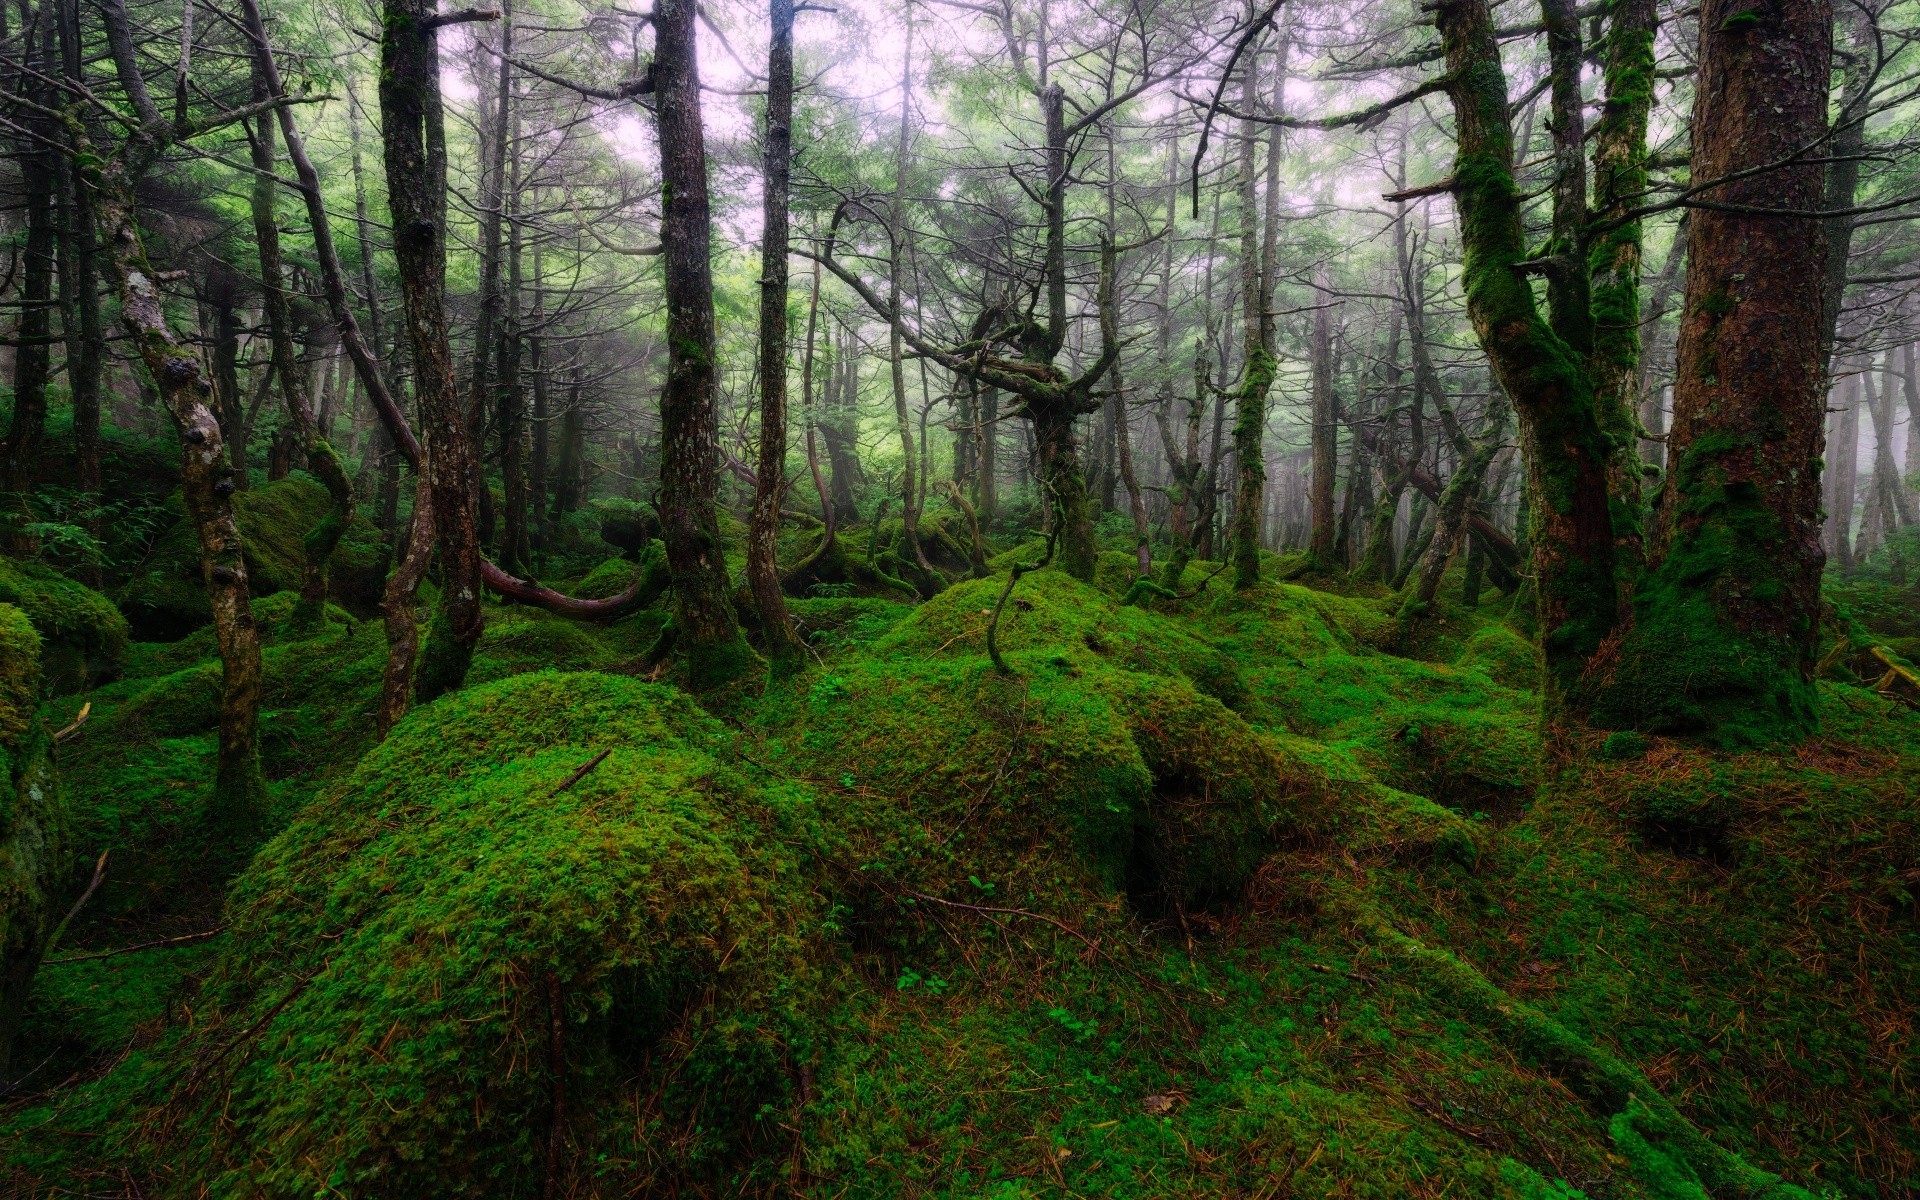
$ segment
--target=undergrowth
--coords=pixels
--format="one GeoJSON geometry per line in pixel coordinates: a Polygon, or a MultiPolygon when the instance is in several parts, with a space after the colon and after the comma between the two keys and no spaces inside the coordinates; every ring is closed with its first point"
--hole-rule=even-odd
{"type": "MultiPolygon", "coordinates": [[[[219,680],[208,633],[126,651],[122,679],[88,693],[94,715],[60,754],[81,853],[114,848],[106,881],[41,977],[17,1058],[40,1066],[0,1111],[0,1136],[15,1191],[141,1187],[145,1195],[1275,1196],[1591,1198],[1902,1196],[1920,1185],[1920,1131],[1907,1071],[1920,943],[1920,717],[1847,682],[1823,684],[1818,740],[1739,754],[1638,734],[1541,749],[1533,646],[1494,611],[1440,604],[1409,643],[1392,599],[1267,562],[1269,580],[1241,593],[1195,562],[1178,598],[1129,596],[1128,556],[1105,555],[1095,587],[1047,570],[1022,578],[1000,620],[1004,674],[987,659],[985,632],[1005,577],[951,582],[926,602],[831,583],[791,604],[810,667],[714,717],[668,687],[628,677],[661,625],[657,608],[604,630],[496,608],[467,688],[416,711],[380,746],[369,729],[385,642],[376,626],[338,609],[316,637],[293,638],[286,595],[257,602],[268,643],[263,752],[281,830],[260,852],[216,844],[201,824],[219,680]]],[[[616,558],[585,575],[585,591],[618,592],[642,566],[616,558]]]]}

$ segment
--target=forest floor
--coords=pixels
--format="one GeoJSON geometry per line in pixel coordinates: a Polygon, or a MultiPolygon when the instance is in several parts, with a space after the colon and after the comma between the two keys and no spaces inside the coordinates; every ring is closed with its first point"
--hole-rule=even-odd
{"type": "MultiPolygon", "coordinates": [[[[288,593],[255,602],[269,641],[262,751],[276,810],[265,846],[204,824],[220,673],[209,633],[131,646],[117,682],[48,705],[54,727],[93,707],[58,759],[83,852],[112,848],[103,883],[40,972],[0,1116],[0,1191],[8,1195],[1088,1197],[1653,1197],[1920,1195],[1920,1105],[1913,1071],[1920,960],[1920,716],[1839,670],[1821,686],[1822,734],[1796,746],[1736,752],[1634,734],[1541,748],[1534,653],[1501,598],[1441,609],[1409,638],[1378,589],[1289,576],[1299,561],[1270,557],[1263,584],[1236,594],[1220,576],[1187,599],[1123,606],[1130,556],[1106,554],[1097,587],[1048,571],[1020,579],[999,633],[1011,674],[994,671],[983,638],[1004,577],[959,582],[921,605],[849,596],[794,601],[812,659],[798,675],[702,705],[628,672],[663,620],[646,611],[604,630],[495,607],[468,688],[414,712],[383,745],[371,736],[385,642],[378,624],[338,613],[320,633],[293,638],[288,593]]],[[[1855,589],[1852,611],[1896,637],[1912,605],[1889,590],[1855,589]]]]}

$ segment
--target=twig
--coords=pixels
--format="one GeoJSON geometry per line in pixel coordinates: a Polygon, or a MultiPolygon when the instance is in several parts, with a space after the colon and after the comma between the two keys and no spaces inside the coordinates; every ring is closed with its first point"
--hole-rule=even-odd
{"type": "Polygon", "coordinates": [[[947,900],[910,890],[905,893],[920,900],[954,908],[977,912],[1025,917],[1047,923],[1079,940],[1096,954],[1106,954],[1099,945],[1087,936],[1056,918],[1022,909],[992,906],[982,906],[947,900]]]}
{"type": "Polygon", "coordinates": [[[174,937],[155,940],[105,951],[42,960],[45,965],[61,964],[103,959],[154,948],[188,945],[210,939],[226,931],[227,927],[224,923],[211,929],[174,937]]]}
{"type": "Polygon", "coordinates": [[[574,772],[570,777],[548,794],[549,799],[569,789],[591,772],[611,754],[611,748],[601,751],[597,756],[574,772]]]}
{"type": "Polygon", "coordinates": [[[102,851],[97,860],[90,883],[50,935],[41,951],[43,955],[52,952],[71,921],[82,909],[103,881],[110,853],[109,849],[102,851]]]}
{"type": "Polygon", "coordinates": [[[53,741],[57,744],[65,741],[74,734],[85,724],[90,714],[91,702],[84,702],[74,721],[52,735],[53,741]]]}

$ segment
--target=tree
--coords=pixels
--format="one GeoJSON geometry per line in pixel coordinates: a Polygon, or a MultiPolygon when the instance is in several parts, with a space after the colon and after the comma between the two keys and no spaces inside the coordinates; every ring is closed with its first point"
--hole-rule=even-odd
{"type": "MultiPolygon", "coordinates": [[[[412,353],[415,398],[423,434],[424,472],[430,483],[442,585],[440,611],[421,657],[416,691],[422,700],[461,686],[484,625],[478,519],[476,450],[456,391],[445,307],[446,229],[446,151],[436,32],[443,24],[431,0],[385,0],[381,45],[380,94],[384,159],[405,319],[412,353]]],[[[468,12],[462,20],[493,16],[468,12]]]]}

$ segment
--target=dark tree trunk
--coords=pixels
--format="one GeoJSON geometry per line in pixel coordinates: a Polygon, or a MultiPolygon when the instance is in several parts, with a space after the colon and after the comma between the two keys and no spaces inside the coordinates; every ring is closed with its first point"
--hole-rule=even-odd
{"type": "MultiPolygon", "coordinates": [[[[60,261],[63,320],[77,459],[77,483],[83,502],[85,528],[97,538],[101,535],[101,405],[102,371],[107,351],[99,298],[99,272],[92,191],[82,185],[71,154],[57,155],[64,224],[60,261]]],[[[71,83],[84,79],[78,0],[57,0],[62,74],[71,83]]],[[[98,587],[101,581],[97,565],[89,564],[82,571],[82,581],[98,587]]]]}
{"type": "Polygon", "coordinates": [[[417,690],[423,702],[462,685],[483,628],[481,558],[477,529],[477,457],[455,385],[444,303],[446,159],[433,0],[386,0],[382,32],[380,86],[385,167],[405,318],[412,351],[416,400],[430,486],[442,581],[441,611],[420,659],[417,690]]]}
{"type": "Polygon", "coordinates": [[[1335,563],[1335,509],[1337,452],[1332,335],[1331,294],[1326,274],[1323,268],[1315,282],[1311,354],[1311,437],[1312,459],[1310,481],[1310,557],[1318,570],[1332,570],[1335,563]]]}
{"type": "MultiPolygon", "coordinates": [[[[521,306],[523,241],[520,214],[520,170],[517,156],[512,158],[505,190],[507,238],[506,258],[507,281],[502,300],[499,336],[496,420],[502,481],[501,566],[511,575],[525,572],[528,553],[525,414],[524,347],[521,306]]],[[[518,145],[518,113],[510,116],[511,144],[518,145]]]]}
{"type": "Polygon", "coordinates": [[[655,6],[656,56],[653,68],[663,183],[663,255],[668,328],[668,376],[661,398],[660,510],[667,561],[674,588],[673,649],[684,658],[684,682],[696,693],[729,685],[754,670],[756,657],[743,640],[730,600],[730,586],[715,511],[718,450],[715,386],[716,364],[713,291],[710,267],[711,222],[696,50],[694,0],[660,0],[655,6]]]}
{"type": "Polygon", "coordinates": [[[763,227],[759,329],[761,396],[759,457],[749,531],[747,575],[761,621],[764,643],[775,672],[799,666],[800,649],[788,619],[776,556],[780,501],[784,490],[787,437],[789,190],[792,145],[794,0],[771,0],[766,121],[764,138],[763,227]]]}
{"type": "MultiPolygon", "coordinates": [[[[261,112],[251,133],[252,165],[251,208],[273,364],[289,419],[287,442],[303,449],[308,469],[325,486],[333,506],[327,515],[303,537],[304,561],[300,595],[292,624],[297,631],[323,628],[328,585],[326,565],[353,517],[353,492],[342,462],[318,429],[299,375],[291,309],[283,283],[283,268],[276,212],[276,116],[271,112],[261,112]]],[[[265,73],[256,67],[255,101],[264,101],[274,93],[265,73]]]]}
{"type": "MultiPolygon", "coordinates": [[[[31,521],[29,503],[41,452],[47,414],[56,251],[54,192],[55,161],[45,141],[56,134],[47,119],[27,112],[21,118],[29,136],[22,138],[17,156],[24,195],[25,241],[20,271],[18,342],[15,348],[13,411],[7,435],[0,487],[14,515],[31,521]]],[[[50,8],[43,2],[41,20],[35,21],[27,0],[20,0],[22,35],[27,41],[25,56],[38,77],[23,80],[23,89],[31,102],[47,107],[55,102],[43,80],[55,74],[55,31],[50,8]]],[[[23,533],[13,539],[15,553],[30,553],[34,548],[23,533]]]]}
{"type": "MultiPolygon", "coordinates": [[[[1650,577],[1637,595],[1635,624],[1614,661],[1597,664],[1606,682],[1596,712],[1610,721],[1656,730],[1706,732],[1734,744],[1804,733],[1816,723],[1812,669],[1820,612],[1819,471],[1825,394],[1822,330],[1826,232],[1818,220],[1701,208],[1691,213],[1684,315],[1680,333],[1670,472],[1661,505],[1650,577]]],[[[1826,135],[1832,11],[1824,0],[1748,10],[1730,0],[1709,0],[1700,13],[1700,71],[1692,134],[1692,178],[1705,182],[1793,158],[1826,135]]],[[[1822,207],[1823,167],[1798,162],[1712,187],[1703,197],[1716,204],[1808,211],[1822,207]]]]}

